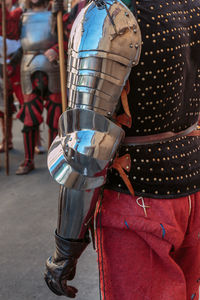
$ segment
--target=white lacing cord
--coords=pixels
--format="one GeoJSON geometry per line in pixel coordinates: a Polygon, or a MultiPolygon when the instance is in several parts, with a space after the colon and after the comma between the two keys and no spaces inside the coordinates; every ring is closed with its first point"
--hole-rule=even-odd
{"type": "Polygon", "coordinates": [[[145,205],[143,197],[138,197],[136,200],[136,204],[137,202],[138,206],[142,207],[144,211],[145,217],[147,217],[147,212],[146,208],[149,208],[150,206],[145,205]],[[141,203],[139,202],[141,199],[141,203]]]}

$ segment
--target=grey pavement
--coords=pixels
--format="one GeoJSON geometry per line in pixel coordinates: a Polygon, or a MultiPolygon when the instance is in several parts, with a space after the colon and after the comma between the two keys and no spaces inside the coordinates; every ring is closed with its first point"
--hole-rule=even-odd
{"type": "MultiPolygon", "coordinates": [[[[18,166],[23,160],[23,143],[21,131],[21,124],[18,120],[14,120],[13,133],[14,148],[10,153],[10,175],[6,177],[4,164],[5,156],[0,153],[0,300],[45,300],[68,299],[70,298],[56,296],[48,289],[43,279],[43,274],[45,261],[48,256],[52,255],[55,249],[54,242],[54,232],[57,220],[57,202],[59,186],[52,179],[47,169],[46,162],[46,154],[35,156],[35,167],[37,168],[28,175],[18,176],[14,174],[18,166]]],[[[80,258],[78,264],[76,278],[70,283],[78,288],[79,292],[76,298],[78,300],[99,300],[99,282],[97,264],[97,255],[90,244],[80,258]]],[[[47,128],[43,123],[41,127],[44,147],[47,147],[47,128]]],[[[0,131],[0,140],[2,135],[0,131]]]]}

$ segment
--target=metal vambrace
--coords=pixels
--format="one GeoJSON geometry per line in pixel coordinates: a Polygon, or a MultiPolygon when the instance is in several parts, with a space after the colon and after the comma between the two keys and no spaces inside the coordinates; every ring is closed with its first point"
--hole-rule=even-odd
{"type": "MultiPolygon", "coordinates": [[[[67,67],[68,75],[67,84],[69,93],[68,102],[69,109],[62,114],[59,121],[59,134],[52,143],[48,155],[48,167],[51,175],[61,186],[59,198],[59,208],[57,234],[63,243],[71,240],[76,241],[84,240],[88,225],[94,212],[100,188],[106,181],[107,170],[124,136],[124,130],[114,123],[111,119],[115,111],[123,88],[130,73],[132,67],[138,63],[141,50],[141,34],[137,21],[129,9],[120,1],[111,1],[97,0],[91,2],[80,12],[73,25],[69,41],[68,60],[67,67]]],[[[52,284],[60,294],[60,283],[64,279],[65,270],[68,266],[63,259],[62,263],[57,262],[56,267],[60,272],[58,277],[56,272],[51,272],[51,260],[47,265],[48,274],[46,278],[49,288],[52,284]]],[[[56,263],[55,254],[52,261],[56,263]]]]}
{"type": "Polygon", "coordinates": [[[75,276],[77,260],[90,242],[88,234],[88,225],[94,212],[98,195],[98,189],[86,191],[80,191],[66,188],[65,186],[61,186],[60,188],[58,212],[58,220],[57,229],[55,234],[56,250],[53,256],[49,257],[46,262],[46,270],[44,276],[46,282],[51,291],[58,295],[64,295],[71,298],[75,297],[78,289],[68,285],[67,281],[72,280],[75,276]]]}
{"type": "Polygon", "coordinates": [[[93,225],[93,218],[99,194],[99,188],[84,191],[80,191],[71,189],[67,189],[66,187],[62,186],[60,188],[58,207],[57,233],[61,237],[67,239],[73,239],[75,240],[80,239],[84,239],[87,234],[88,227],[93,225]]]}

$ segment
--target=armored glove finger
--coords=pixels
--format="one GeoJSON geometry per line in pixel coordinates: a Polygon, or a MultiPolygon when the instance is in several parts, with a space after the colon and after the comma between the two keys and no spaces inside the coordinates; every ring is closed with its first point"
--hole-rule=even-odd
{"type": "MultiPolygon", "coordinates": [[[[46,271],[44,275],[44,278],[48,286],[52,292],[59,296],[64,295],[70,298],[75,298],[78,291],[75,287],[67,285],[67,279],[70,280],[72,280],[75,274],[75,273],[72,269],[73,275],[69,273],[69,277],[67,276],[64,280],[64,277],[61,281],[59,278],[56,278],[55,274],[52,274],[57,270],[54,270],[54,272],[52,272],[53,268],[52,261],[52,257],[51,257],[47,260],[46,265],[46,271]]],[[[56,268],[59,268],[58,264],[57,266],[53,266],[56,268]]],[[[61,265],[60,268],[62,268],[61,265]]]]}
{"type": "Polygon", "coordinates": [[[88,238],[84,240],[79,240],[73,241],[64,239],[55,234],[56,246],[56,250],[53,256],[46,260],[46,270],[44,276],[44,278],[48,286],[55,294],[60,295],[64,295],[71,298],[75,298],[76,294],[78,291],[76,288],[67,284],[67,281],[73,279],[75,275],[76,271],[76,267],[77,261],[81,254],[90,242],[88,238]]]}

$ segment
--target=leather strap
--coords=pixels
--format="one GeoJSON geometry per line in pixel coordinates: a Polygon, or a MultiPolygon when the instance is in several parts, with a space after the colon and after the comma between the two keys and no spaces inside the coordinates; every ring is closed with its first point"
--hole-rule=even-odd
{"type": "Polygon", "coordinates": [[[200,127],[198,124],[197,128],[198,129],[191,132],[191,133],[186,136],[200,136],[200,127]]]}
{"type": "Polygon", "coordinates": [[[120,175],[127,187],[132,196],[134,196],[134,191],[130,181],[127,176],[124,170],[127,170],[125,171],[130,172],[131,166],[131,158],[129,154],[125,154],[125,155],[120,157],[116,157],[113,162],[113,163],[110,168],[112,168],[116,169],[119,173],[120,175]]]}
{"type": "Polygon", "coordinates": [[[123,125],[129,127],[127,128],[131,128],[132,124],[132,119],[130,111],[128,102],[128,98],[127,95],[129,94],[130,90],[130,84],[128,80],[126,83],[126,84],[123,89],[121,95],[121,101],[124,111],[124,113],[116,117],[116,120],[119,125],[123,125]]]}
{"type": "MultiPolygon", "coordinates": [[[[119,172],[120,176],[126,185],[131,195],[134,196],[134,190],[131,183],[126,174],[124,170],[125,170],[128,172],[130,172],[131,166],[131,159],[130,154],[125,154],[124,156],[118,157],[118,156],[114,159],[113,163],[110,168],[114,168],[115,169],[119,172]]],[[[197,124],[194,124],[194,125],[189,128],[185,131],[183,132],[188,132],[195,125],[195,128],[199,128],[197,130],[193,130],[193,131],[187,134],[183,134],[183,135],[192,136],[200,136],[200,126],[197,126],[197,124]]]]}
{"type": "Polygon", "coordinates": [[[197,123],[194,124],[185,130],[180,132],[170,132],[170,131],[153,135],[141,136],[126,137],[123,143],[125,145],[141,145],[158,143],[162,141],[166,141],[174,137],[176,138],[184,136],[199,136],[200,134],[200,130],[196,129],[200,126],[197,126],[197,123]]]}

